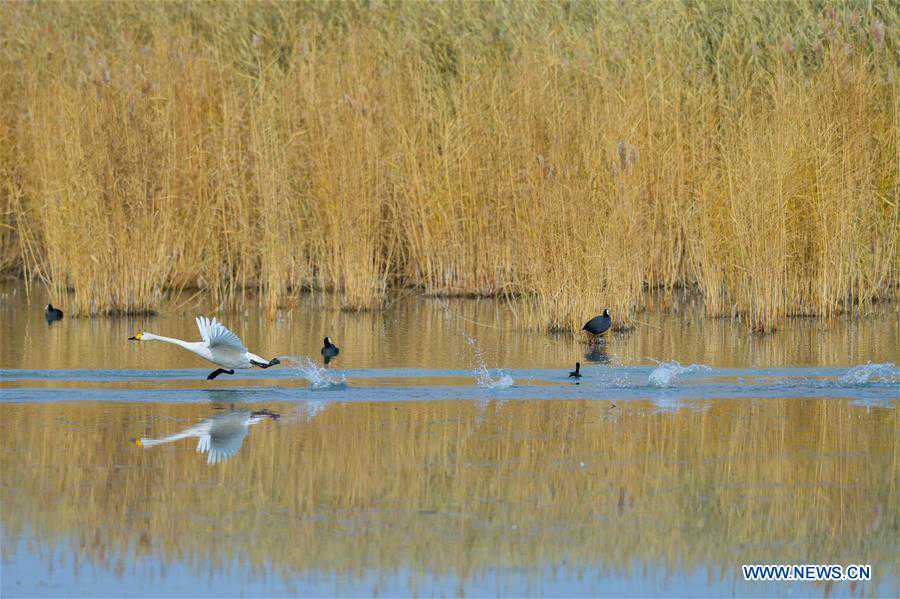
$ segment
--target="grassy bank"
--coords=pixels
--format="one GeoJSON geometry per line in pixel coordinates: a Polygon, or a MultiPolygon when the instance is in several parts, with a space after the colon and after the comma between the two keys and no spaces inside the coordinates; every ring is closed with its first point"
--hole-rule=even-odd
{"type": "Polygon", "coordinates": [[[271,314],[305,288],[334,289],[346,310],[378,308],[392,287],[410,286],[431,294],[518,294],[526,297],[522,326],[572,329],[606,305],[624,322],[647,307],[650,290],[671,298],[686,289],[702,292],[709,315],[740,316],[755,330],[773,330],[790,315],[829,316],[897,294],[900,230],[897,191],[898,148],[897,5],[889,3],[701,2],[631,3],[157,3],[8,3],[0,7],[0,183],[0,266],[45,281],[76,315],[157,310],[167,289],[199,288],[225,304],[247,288],[258,288],[271,314]]]}

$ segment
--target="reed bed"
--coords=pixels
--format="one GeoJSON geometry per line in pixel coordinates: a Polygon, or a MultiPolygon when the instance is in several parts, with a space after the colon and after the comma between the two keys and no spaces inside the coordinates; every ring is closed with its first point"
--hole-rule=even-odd
{"type": "Polygon", "coordinates": [[[332,290],[345,310],[381,308],[391,288],[411,287],[433,295],[486,295],[524,298],[520,326],[571,331],[606,305],[626,327],[650,302],[651,294],[700,293],[710,315],[739,317],[753,330],[772,331],[790,315],[831,316],[895,298],[899,271],[897,5],[888,1],[807,3],[661,2],[644,3],[569,2],[119,3],[8,3],[0,7],[0,176],[0,268],[42,280],[73,315],[158,311],[170,291],[199,288],[222,306],[258,289],[270,316],[305,289],[332,290]]]}
{"type": "MultiPolygon", "coordinates": [[[[75,555],[65,568],[89,562],[100,568],[142,567],[141,556],[166,564],[178,562],[205,573],[227,572],[236,562],[275,576],[326,576],[336,572],[349,579],[403,572],[413,585],[430,575],[456,575],[461,584],[492,572],[578,572],[662,576],[702,570],[713,580],[735,580],[739,564],[763,562],[872,563],[877,582],[888,580],[895,557],[897,518],[896,410],[868,410],[830,400],[794,399],[757,402],[720,400],[704,407],[659,414],[649,402],[559,401],[498,401],[481,408],[477,402],[374,403],[330,404],[317,413],[295,403],[267,407],[283,413],[282,420],[255,425],[235,458],[210,468],[192,439],[146,450],[127,443],[131,435],[169,435],[216,411],[205,405],[6,404],[2,409],[0,502],[4,553],[16,551],[25,537],[30,551],[53,556],[61,548],[75,555]]],[[[221,406],[226,408],[234,398],[223,392],[221,406]]]]}

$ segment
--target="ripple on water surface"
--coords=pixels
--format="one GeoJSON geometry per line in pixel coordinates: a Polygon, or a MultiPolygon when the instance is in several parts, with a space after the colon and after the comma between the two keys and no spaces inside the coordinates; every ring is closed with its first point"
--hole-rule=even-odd
{"type": "Polygon", "coordinates": [[[285,357],[283,368],[243,372],[238,376],[206,382],[203,370],[164,371],[155,379],[146,371],[76,371],[67,376],[67,371],[42,372],[18,370],[0,370],[0,402],[39,402],[91,400],[201,402],[222,393],[240,394],[242,401],[307,400],[322,391],[327,391],[327,401],[363,401],[489,399],[663,399],[673,405],[675,400],[713,400],[721,398],[779,398],[828,397],[860,400],[876,407],[893,408],[900,391],[898,368],[892,363],[864,364],[848,368],[788,368],[766,369],[716,368],[702,364],[681,365],[676,361],[660,362],[655,366],[609,366],[589,365],[582,368],[583,377],[575,385],[565,370],[488,368],[482,360],[473,370],[393,369],[368,369],[344,370],[322,367],[307,357],[285,357]]]}
{"type": "Polygon", "coordinates": [[[5,548],[0,594],[113,594],[334,595],[785,595],[820,595],[822,586],[749,585],[739,576],[741,562],[784,563],[789,555],[835,563],[873,563],[878,580],[852,589],[840,583],[826,589],[830,595],[897,596],[895,469],[898,329],[895,312],[869,319],[787,322],[777,335],[756,338],[731,321],[646,315],[647,324],[586,349],[577,337],[518,331],[508,302],[400,300],[381,313],[349,314],[324,310],[312,293],[275,321],[262,319],[255,305],[222,316],[248,347],[266,358],[283,354],[281,366],[206,380],[210,367],[177,347],[127,342],[137,327],[174,337],[196,339],[193,311],[146,318],[66,319],[48,328],[41,311],[50,298],[36,298],[32,306],[0,297],[0,543],[5,548]],[[318,355],[325,334],[342,346],[339,358],[325,369],[318,355]],[[583,363],[579,385],[567,377],[576,360],[583,363]]]}
{"type": "MultiPolygon", "coordinates": [[[[894,523],[897,503],[891,476],[896,419],[886,410],[860,410],[844,399],[803,399],[682,401],[673,390],[648,387],[649,367],[633,378],[658,395],[626,402],[566,400],[333,402],[330,394],[312,392],[304,399],[241,407],[241,393],[216,391],[215,402],[188,403],[62,402],[54,405],[6,404],[0,446],[4,597],[47,590],[47,595],[196,594],[196,589],[215,589],[226,595],[351,594],[582,595],[782,595],[785,588],[743,582],[739,564],[811,555],[826,563],[870,562],[880,576],[859,588],[862,595],[896,596],[894,523]],[[128,441],[135,437],[158,440],[145,448],[128,441]],[[227,459],[208,459],[213,448],[227,453],[227,459]],[[748,519],[770,525],[746,528],[748,519]]],[[[797,583],[791,592],[816,595],[822,588],[797,583]]],[[[846,586],[836,585],[830,595],[845,595],[846,586]]]]}

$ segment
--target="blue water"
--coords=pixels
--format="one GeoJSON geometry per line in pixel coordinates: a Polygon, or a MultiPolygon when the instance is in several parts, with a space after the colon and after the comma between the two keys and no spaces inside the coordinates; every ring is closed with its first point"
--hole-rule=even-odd
{"type": "MultiPolygon", "coordinates": [[[[191,314],[172,314],[141,323],[125,319],[68,319],[47,328],[39,310],[10,308],[0,325],[0,455],[5,466],[0,486],[4,508],[0,595],[7,596],[570,596],[898,596],[897,568],[882,556],[896,548],[895,422],[900,383],[897,316],[841,321],[828,326],[797,320],[778,335],[754,338],[729,321],[682,318],[650,321],[652,325],[608,339],[600,352],[588,352],[576,338],[516,332],[501,305],[464,303],[465,320],[415,304],[408,312],[358,316],[299,310],[294,320],[270,322],[234,313],[228,321],[260,355],[282,357],[282,366],[205,380],[212,367],[179,348],[126,341],[139,328],[190,339],[197,335],[191,314]],[[853,552],[837,553],[844,564],[858,562],[860,551],[877,561],[875,580],[867,584],[745,583],[737,556],[796,563],[798,548],[815,547],[810,519],[797,514],[798,525],[754,535],[760,546],[727,542],[710,555],[708,520],[723,526],[767,527],[768,521],[747,522],[743,512],[784,514],[795,500],[822,507],[824,532],[842,527],[853,552]],[[212,464],[193,437],[141,449],[131,438],[162,439],[212,421],[232,409],[279,412],[279,420],[256,423],[229,459],[212,464]],[[330,511],[355,494],[354,481],[342,472],[342,445],[319,452],[329,434],[350,440],[362,435],[375,455],[353,453],[357,470],[368,457],[386,481],[369,503],[347,514],[330,511]],[[118,502],[125,481],[185,504],[171,511],[202,543],[181,555],[154,534],[140,551],[142,531],[169,531],[134,497],[118,502]],[[281,522],[256,506],[279,488],[258,482],[285,465],[313,469],[330,494],[306,498],[285,494],[268,505],[295,519],[281,522]],[[261,563],[248,563],[261,533],[272,547],[293,547],[285,529],[340,549],[340,564],[270,555],[261,563]],[[417,525],[451,544],[464,564],[414,552],[414,530],[417,525]],[[623,525],[655,548],[605,546],[584,554],[585,539],[599,538],[623,525]],[[106,511],[93,509],[91,521],[65,520],[85,499],[120,506],[135,519],[105,523],[106,511]],[[416,447],[425,437],[446,439],[447,452],[406,453],[406,462],[394,464],[394,442],[416,447]],[[417,515],[419,495],[405,492],[407,483],[428,490],[440,481],[449,494],[417,515]],[[317,351],[324,333],[343,346],[333,368],[322,368],[317,351]],[[222,539],[216,524],[248,518],[246,533],[222,539]],[[206,511],[203,499],[235,504],[234,513],[206,511]],[[382,530],[406,541],[381,555],[382,530]],[[616,458],[614,448],[634,437],[645,439],[616,458]],[[394,516],[390,510],[408,499],[414,513],[394,516]],[[564,511],[574,503],[591,508],[568,520],[564,511]],[[65,447],[66,440],[94,450],[85,457],[65,447]],[[478,539],[482,553],[465,555],[469,537],[478,539]],[[554,495],[569,485],[595,494],[554,495]],[[582,360],[582,379],[567,377],[576,360],[582,360]],[[725,452],[721,468],[708,468],[721,457],[705,444],[725,452]],[[162,472],[182,474],[187,480],[159,479],[162,472]],[[453,478],[464,474],[470,484],[456,488],[453,478]],[[652,505],[651,516],[627,507],[652,505]],[[270,457],[264,448],[278,448],[286,453],[270,457]],[[508,566],[511,555],[528,567],[508,566]],[[543,487],[549,471],[556,486],[543,487]],[[537,530],[544,545],[531,546],[537,530]]],[[[809,563],[835,554],[825,544],[809,563]]]]}
{"type": "Polygon", "coordinates": [[[479,399],[542,399],[663,400],[680,399],[700,401],[721,398],[757,398],[814,397],[850,399],[890,407],[900,396],[900,369],[894,363],[864,364],[851,367],[754,368],[715,368],[699,365],[681,365],[674,361],[653,366],[584,366],[583,377],[575,382],[564,371],[541,369],[492,369],[486,377],[482,371],[403,368],[352,370],[328,370],[312,365],[295,368],[244,371],[214,383],[215,389],[190,387],[204,381],[207,369],[153,370],[0,370],[0,379],[8,384],[0,389],[0,402],[32,402],[61,401],[60,391],[74,381],[82,384],[68,397],[73,400],[160,401],[203,402],[213,395],[227,393],[236,400],[252,402],[304,400],[313,397],[330,401],[371,401],[479,399]],[[133,383],[155,383],[156,388],[107,388],[106,383],[133,383]]]}
{"type": "MultiPolygon", "coordinates": [[[[614,568],[604,572],[589,568],[550,567],[538,572],[524,572],[513,569],[492,570],[461,580],[453,575],[419,574],[406,570],[387,574],[379,571],[367,571],[353,578],[324,573],[299,577],[250,568],[236,560],[220,568],[192,567],[182,562],[166,562],[150,556],[136,559],[129,565],[132,575],[124,585],[122,573],[110,568],[84,563],[78,571],[71,568],[71,549],[59,549],[52,554],[38,556],[28,551],[24,540],[2,564],[7,574],[2,580],[2,596],[62,597],[67,596],[105,597],[188,597],[201,596],[216,597],[293,596],[316,597],[371,597],[375,588],[382,597],[417,595],[441,597],[456,596],[478,597],[519,596],[566,597],[680,597],[690,588],[690,597],[816,597],[822,595],[822,588],[811,583],[739,582],[721,579],[718,572],[700,568],[684,572],[667,572],[663,565],[649,570],[638,562],[627,571],[614,568]],[[414,587],[409,585],[411,579],[417,579],[414,587]]],[[[874,596],[891,597],[892,586],[883,579],[867,589],[874,596]]],[[[832,594],[843,595],[841,585],[832,594]]]]}
{"type": "MultiPolygon", "coordinates": [[[[42,418],[56,410],[77,416],[58,416],[46,425],[77,432],[102,413],[102,418],[122,423],[124,431],[140,431],[151,425],[155,437],[175,433],[216,413],[207,406],[247,405],[279,410],[281,428],[307,423],[332,405],[350,408],[373,402],[419,409],[423,402],[485,405],[493,403],[532,401],[539,404],[580,400],[625,408],[632,404],[656,417],[667,418],[683,411],[708,412],[714,407],[744,402],[781,409],[785,402],[815,402],[819,410],[843,403],[865,412],[893,412],[900,394],[900,369],[893,362],[842,367],[726,368],[668,362],[636,366],[587,365],[583,378],[575,382],[559,369],[511,369],[479,367],[468,369],[395,368],[327,369],[303,360],[299,366],[247,371],[212,382],[204,381],[208,369],[146,370],[108,369],[0,370],[0,415],[7,409],[38,410],[42,418]],[[197,411],[195,418],[159,420],[124,415],[125,408],[146,406],[150,415],[169,403],[197,411]]],[[[402,562],[386,569],[363,563],[352,573],[314,569],[297,572],[263,564],[205,562],[201,554],[184,559],[157,554],[139,555],[127,550],[99,563],[83,554],[83,544],[60,530],[49,544],[45,535],[21,531],[3,538],[15,545],[4,547],[2,566],[2,596],[71,596],[373,596],[597,596],[820,596],[825,586],[811,583],[753,583],[742,580],[737,562],[726,571],[715,560],[706,565],[650,564],[637,560],[631,568],[575,565],[564,561],[526,569],[492,566],[490,557],[479,557],[480,569],[462,574],[452,567],[441,573],[402,562]]],[[[184,455],[191,468],[246,468],[246,459],[254,450],[253,439],[276,430],[259,424],[229,463],[208,466],[205,456],[194,453],[195,440],[176,442],[142,452],[149,464],[172,455],[184,455]]],[[[833,596],[853,595],[863,587],[867,595],[892,597],[899,585],[895,571],[877,563],[879,577],[862,587],[839,582],[828,591],[833,596]]],[[[561,467],[574,468],[583,477],[611,466],[602,456],[556,459],[561,467]]],[[[356,534],[372,534],[391,519],[382,513],[356,534]]],[[[110,452],[117,455],[129,436],[117,431],[109,440],[110,452]]],[[[132,452],[125,463],[93,464],[92,468],[134,468],[138,455],[132,452]]],[[[650,531],[666,524],[638,520],[635,524],[650,531]]],[[[5,502],[13,500],[17,489],[4,483],[5,502]]],[[[237,556],[252,539],[234,539],[237,556]]],[[[767,492],[787,493],[799,490],[777,485],[767,492]]],[[[765,555],[779,555],[778,546],[766,546],[765,555]]],[[[850,451],[842,460],[867,459],[850,451]]],[[[574,536],[587,523],[572,523],[574,536]]],[[[18,450],[14,446],[0,448],[11,456],[18,450]]],[[[324,534],[336,534],[340,529],[323,527],[324,534]]],[[[219,487],[214,478],[209,483],[211,492],[219,487]]],[[[747,488],[750,499],[761,489],[747,488]]],[[[519,508],[508,506],[503,509],[515,515],[519,508]]],[[[896,509],[886,507],[888,520],[896,509]]],[[[215,492],[233,493],[227,486],[215,492]]],[[[36,471],[32,476],[54,476],[36,471]]]]}

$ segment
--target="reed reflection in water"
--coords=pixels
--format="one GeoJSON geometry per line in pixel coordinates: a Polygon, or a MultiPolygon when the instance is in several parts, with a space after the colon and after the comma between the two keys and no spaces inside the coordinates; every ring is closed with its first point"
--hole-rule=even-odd
{"type": "MultiPolygon", "coordinates": [[[[297,306],[274,321],[267,320],[259,303],[249,301],[244,311],[216,313],[249,346],[270,355],[310,356],[319,363],[322,338],[329,335],[342,349],[334,366],[339,369],[402,367],[472,369],[477,365],[473,349],[480,349],[490,367],[517,368],[557,368],[570,370],[576,360],[599,363],[646,364],[648,358],[723,367],[808,366],[850,366],[869,362],[897,362],[900,343],[900,303],[883,306],[876,316],[834,320],[827,323],[809,319],[794,319],[785,323],[777,335],[749,336],[744,326],[726,319],[703,318],[699,308],[672,316],[655,313],[643,315],[645,322],[627,334],[614,334],[591,351],[580,336],[525,334],[517,329],[516,316],[523,308],[516,301],[480,300],[449,300],[398,298],[389,310],[355,315],[328,309],[323,295],[303,295],[297,306]],[[466,344],[468,339],[477,339],[477,345],[466,344]]],[[[206,368],[208,363],[165,344],[136,346],[126,340],[137,330],[146,329],[177,338],[199,339],[194,316],[215,314],[214,307],[199,301],[154,318],[66,319],[49,328],[43,318],[43,306],[52,299],[37,292],[29,304],[21,287],[0,284],[0,339],[0,367],[14,369],[157,369],[206,368]]]]}
{"type": "MultiPolygon", "coordinates": [[[[436,578],[453,581],[451,592],[472,592],[472,585],[490,583],[487,593],[498,593],[511,581],[590,577],[601,593],[611,579],[622,576],[638,581],[637,590],[657,589],[686,572],[702,572],[691,591],[748,589],[740,578],[741,563],[872,563],[875,580],[864,586],[809,587],[815,591],[897,594],[898,418],[895,409],[859,408],[844,400],[797,399],[756,401],[722,399],[662,410],[650,401],[456,401],[253,405],[283,416],[254,428],[233,458],[212,468],[197,457],[192,443],[173,443],[147,451],[128,442],[132,437],[161,438],[210,417],[209,405],[112,403],[1,404],[0,450],[4,562],[25,551],[43,557],[63,553],[75,579],[85,563],[114,572],[125,588],[145,575],[136,565],[149,558],[173,568],[186,566],[198,577],[232,573],[239,563],[249,572],[289,580],[335,580],[329,592],[360,583],[369,594],[383,588],[384,580],[400,576],[401,592],[414,592],[436,578]]],[[[3,593],[14,590],[15,578],[8,569],[3,593]]]]}

